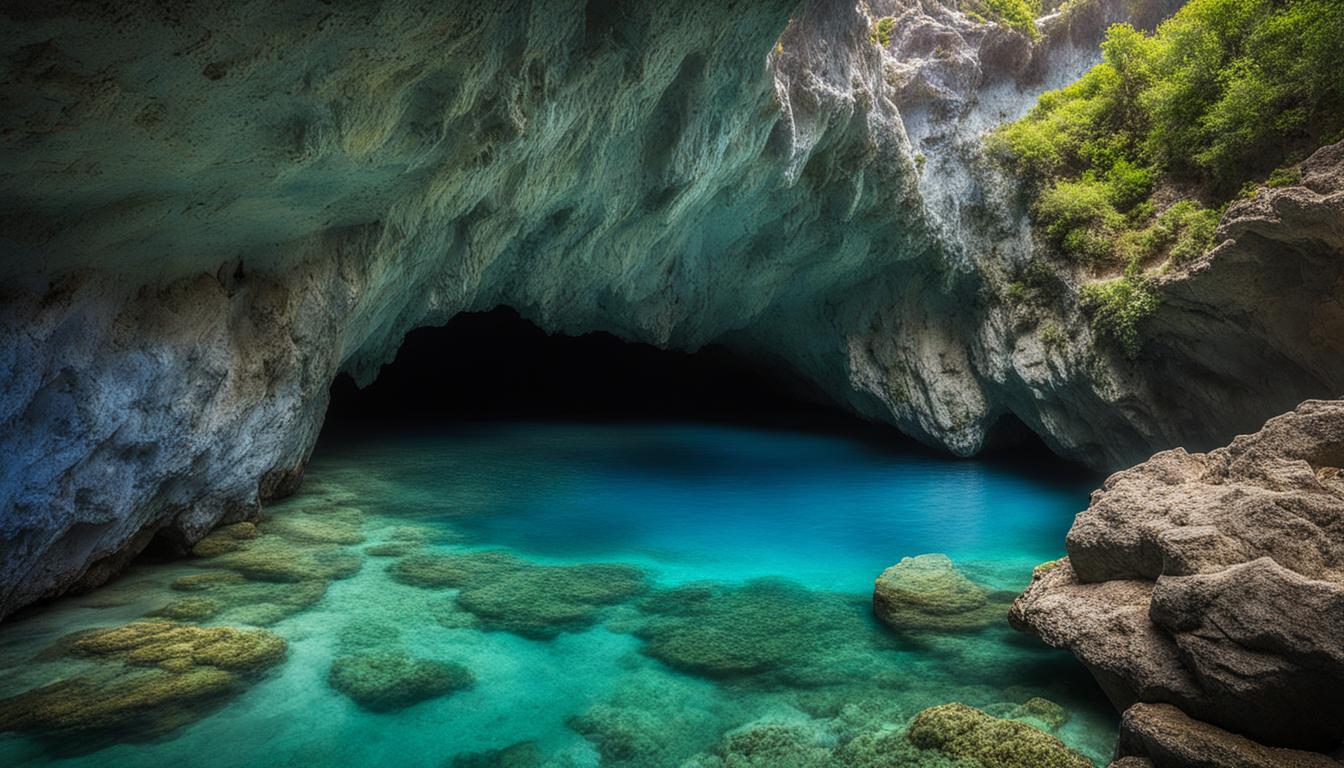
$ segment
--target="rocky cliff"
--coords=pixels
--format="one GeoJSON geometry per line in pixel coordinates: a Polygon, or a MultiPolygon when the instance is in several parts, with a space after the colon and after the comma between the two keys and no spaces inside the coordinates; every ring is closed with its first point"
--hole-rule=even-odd
{"type": "Polygon", "coordinates": [[[158,3],[7,5],[0,80],[0,457],[0,612],[103,579],[154,539],[179,546],[295,487],[321,423],[330,381],[341,370],[369,382],[411,328],[506,304],[551,332],[603,331],[675,349],[722,343],[749,358],[785,364],[840,406],[962,455],[1024,424],[1064,455],[1109,468],[1174,444],[1208,446],[1302,398],[1343,392],[1339,152],[1316,157],[1301,186],[1270,193],[1229,211],[1217,250],[1162,282],[1163,303],[1139,360],[1130,362],[1092,343],[1071,276],[1049,324],[1025,322],[1002,289],[1033,251],[1013,181],[988,164],[978,147],[984,129],[1022,113],[1043,89],[1068,82],[1094,60],[1102,29],[1122,17],[1151,26],[1179,1],[1084,0],[1040,21],[1040,40],[933,0],[620,3],[612,0],[423,4],[402,0],[345,4],[197,2],[169,7],[158,3]]]}
{"type": "Polygon", "coordinates": [[[1331,759],[1263,747],[1326,751],[1339,749],[1344,736],[1344,521],[1344,400],[1305,402],[1294,411],[1268,421],[1261,430],[1204,455],[1173,449],[1109,478],[1074,524],[1067,538],[1068,558],[1038,570],[1030,587],[1014,604],[1010,620],[1051,644],[1071,650],[1092,672],[1117,707],[1126,711],[1119,754],[1147,757],[1159,765],[1189,765],[1192,754],[1218,766],[1334,765],[1331,759]]]}

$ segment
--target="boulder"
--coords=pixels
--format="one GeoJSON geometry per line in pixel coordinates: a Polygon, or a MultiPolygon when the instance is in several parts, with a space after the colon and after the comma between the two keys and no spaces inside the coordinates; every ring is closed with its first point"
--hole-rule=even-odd
{"type": "Polygon", "coordinates": [[[1200,721],[1274,746],[1327,751],[1344,737],[1344,547],[1344,401],[1305,401],[1294,411],[1268,421],[1258,433],[1237,437],[1229,446],[1201,455],[1173,449],[1109,478],[1067,536],[1068,559],[1056,567],[1038,571],[1009,614],[1011,623],[1077,655],[1093,672],[1119,710],[1141,702],[1173,704],[1200,721]]]}
{"type": "Polygon", "coordinates": [[[926,554],[904,558],[897,564],[885,570],[876,580],[873,596],[873,611],[883,623],[899,631],[963,632],[979,630],[1003,621],[1008,609],[1008,600],[993,602],[988,591],[963,575],[945,554],[926,554]]]}

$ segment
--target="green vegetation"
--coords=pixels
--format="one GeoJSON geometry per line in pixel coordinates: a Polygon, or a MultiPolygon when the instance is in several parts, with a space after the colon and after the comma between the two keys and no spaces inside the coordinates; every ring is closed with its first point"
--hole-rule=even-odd
{"type": "Polygon", "coordinates": [[[1158,298],[1146,279],[1135,270],[1131,270],[1125,276],[1106,281],[1084,285],[1081,294],[1081,305],[1084,312],[1088,314],[1094,334],[1117,345],[1128,358],[1135,359],[1142,343],[1138,325],[1158,308],[1158,298]]]}
{"type": "Polygon", "coordinates": [[[1034,20],[1042,14],[1041,0],[965,0],[962,5],[962,11],[972,18],[981,21],[991,19],[1005,26],[1016,30],[1034,40],[1038,38],[1039,33],[1034,20]]]}
{"type": "Polygon", "coordinates": [[[895,25],[895,18],[889,16],[880,18],[876,21],[870,34],[870,41],[875,44],[885,47],[890,44],[893,30],[895,25]]]}
{"type": "MultiPolygon", "coordinates": [[[[1222,206],[1249,180],[1266,178],[1275,187],[1295,183],[1295,171],[1285,168],[1344,129],[1344,80],[1336,75],[1344,53],[1344,5],[1333,0],[1193,0],[1149,37],[1126,24],[1113,25],[1102,45],[1103,61],[1074,84],[1043,95],[1028,116],[997,131],[990,146],[1033,185],[1035,217],[1049,243],[1073,262],[1103,274],[1133,264],[1148,265],[1168,258],[1178,263],[1198,256],[1209,247],[1222,206]]],[[[1092,293],[1103,309],[1102,326],[1129,340],[1133,321],[1148,304],[1147,296],[1132,279],[1092,293]]]]}

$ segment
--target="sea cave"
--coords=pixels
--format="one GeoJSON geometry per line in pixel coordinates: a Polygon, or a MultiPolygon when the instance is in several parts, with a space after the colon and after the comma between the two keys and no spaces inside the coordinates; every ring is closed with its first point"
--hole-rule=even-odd
{"type": "Polygon", "coordinates": [[[1344,80],[1344,5],[1335,0],[786,0],[644,4],[621,0],[156,2],[0,3],[0,389],[0,764],[18,766],[412,766],[430,768],[1323,768],[1344,765],[1344,80]]]}

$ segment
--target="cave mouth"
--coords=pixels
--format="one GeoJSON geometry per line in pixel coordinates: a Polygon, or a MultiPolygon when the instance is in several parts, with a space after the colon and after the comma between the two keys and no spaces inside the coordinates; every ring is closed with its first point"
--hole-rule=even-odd
{"type": "Polygon", "coordinates": [[[489,311],[459,314],[445,325],[414,330],[406,336],[393,361],[382,368],[374,382],[360,389],[346,373],[334,381],[323,435],[345,435],[383,427],[394,428],[441,423],[510,420],[563,421],[689,420],[855,432],[884,432],[889,440],[906,440],[893,430],[866,422],[829,405],[786,367],[748,361],[723,346],[712,345],[692,353],[666,350],[599,332],[575,336],[548,334],[510,308],[500,307],[489,311]]]}
{"type": "MultiPolygon", "coordinates": [[[[376,432],[435,431],[456,425],[519,421],[542,422],[698,422],[841,435],[887,452],[948,455],[914,441],[890,425],[869,421],[839,408],[782,362],[748,358],[722,345],[709,345],[695,352],[666,350],[596,331],[578,336],[547,333],[509,307],[460,314],[443,326],[422,327],[407,334],[391,363],[384,365],[373,383],[361,388],[345,373],[334,380],[318,451],[323,443],[352,441],[376,432]]],[[[978,459],[1044,479],[1076,477],[1080,468],[1056,455],[1015,416],[1004,415],[978,459]]]]}

